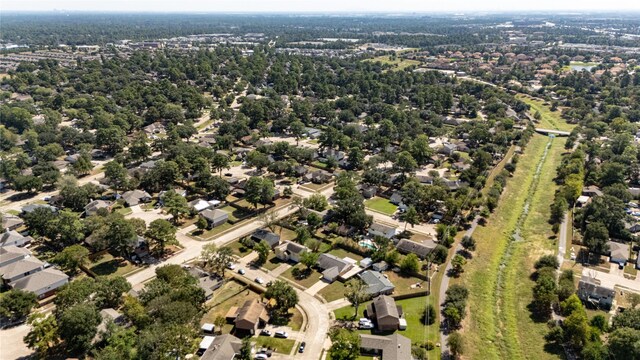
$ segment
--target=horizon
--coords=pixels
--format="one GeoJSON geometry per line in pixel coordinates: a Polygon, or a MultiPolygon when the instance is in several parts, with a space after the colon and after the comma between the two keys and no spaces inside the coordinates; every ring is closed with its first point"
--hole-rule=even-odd
{"type": "Polygon", "coordinates": [[[391,3],[381,1],[353,0],[349,1],[329,0],[318,2],[287,0],[245,0],[241,2],[226,0],[213,1],[189,0],[177,3],[166,0],[117,0],[101,3],[72,0],[26,0],[4,4],[0,13],[32,12],[78,12],[121,13],[200,13],[223,14],[358,14],[418,14],[441,13],[531,13],[562,12],[578,14],[596,12],[605,13],[640,12],[640,2],[627,0],[617,2],[611,10],[611,4],[593,0],[569,0],[562,2],[550,0],[540,0],[534,3],[516,3],[500,0],[489,0],[482,2],[471,0],[453,0],[445,3],[409,0],[397,0],[391,3]]]}

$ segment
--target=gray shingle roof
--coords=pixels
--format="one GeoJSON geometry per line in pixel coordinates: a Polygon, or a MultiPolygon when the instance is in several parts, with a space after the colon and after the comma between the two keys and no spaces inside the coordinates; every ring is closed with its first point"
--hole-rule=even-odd
{"type": "Polygon", "coordinates": [[[382,351],[381,360],[412,360],[411,349],[411,340],[397,333],[388,336],[384,336],[365,334],[360,334],[361,343],[360,347],[364,349],[373,349],[382,351]]]}
{"type": "Polygon", "coordinates": [[[0,273],[3,279],[8,280],[12,279],[23,274],[28,273],[43,267],[44,263],[36,258],[31,257],[18,261],[13,262],[1,267],[0,268],[0,273]]]}
{"type": "Polygon", "coordinates": [[[68,280],[68,276],[59,270],[52,268],[48,268],[31,275],[20,279],[10,284],[11,287],[27,291],[37,292],[45,290],[44,292],[54,289],[46,289],[51,286],[52,286],[56,283],[64,280],[68,280]]]}
{"type": "Polygon", "coordinates": [[[367,270],[359,275],[362,280],[369,286],[366,291],[368,294],[375,295],[389,291],[392,291],[395,287],[390,281],[379,272],[375,271],[367,270]]]}

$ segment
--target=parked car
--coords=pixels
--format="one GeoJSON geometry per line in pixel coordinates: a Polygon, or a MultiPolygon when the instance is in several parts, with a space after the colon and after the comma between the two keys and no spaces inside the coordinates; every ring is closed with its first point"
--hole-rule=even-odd
{"type": "Polygon", "coordinates": [[[230,262],[227,266],[227,268],[231,270],[235,269],[235,264],[231,263],[230,262]]]}
{"type": "Polygon", "coordinates": [[[241,275],[243,275],[247,272],[245,270],[241,268],[242,269],[238,269],[238,273],[241,275]]]}
{"type": "Polygon", "coordinates": [[[268,356],[267,355],[262,353],[257,353],[259,354],[256,354],[254,359],[257,360],[267,360],[268,358],[268,356]]]}
{"type": "Polygon", "coordinates": [[[288,333],[284,331],[276,331],[274,336],[278,338],[288,338],[288,333]]]}
{"type": "Polygon", "coordinates": [[[299,353],[303,353],[304,351],[306,346],[306,342],[302,342],[299,347],[299,353]]]}
{"type": "Polygon", "coordinates": [[[258,277],[255,280],[256,283],[260,284],[264,284],[264,280],[262,278],[258,277]]]}
{"type": "Polygon", "coordinates": [[[261,336],[271,336],[271,332],[269,330],[265,329],[263,329],[260,333],[261,336]]]}
{"type": "Polygon", "coordinates": [[[373,323],[363,323],[359,324],[359,329],[373,329],[374,327],[373,323]]]}

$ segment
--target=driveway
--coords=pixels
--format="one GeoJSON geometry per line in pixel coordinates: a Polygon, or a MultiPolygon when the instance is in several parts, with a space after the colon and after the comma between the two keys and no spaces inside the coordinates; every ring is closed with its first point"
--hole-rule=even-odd
{"type": "Polygon", "coordinates": [[[606,286],[612,288],[617,286],[629,289],[640,293],[640,276],[634,280],[625,278],[621,275],[602,272],[594,269],[585,267],[582,272],[583,276],[593,277],[598,280],[600,280],[602,286],[606,286]]]}
{"type": "Polygon", "coordinates": [[[28,325],[24,324],[12,328],[0,330],[0,359],[18,359],[27,357],[33,354],[33,351],[27,347],[22,338],[26,336],[30,329],[28,325]]]}

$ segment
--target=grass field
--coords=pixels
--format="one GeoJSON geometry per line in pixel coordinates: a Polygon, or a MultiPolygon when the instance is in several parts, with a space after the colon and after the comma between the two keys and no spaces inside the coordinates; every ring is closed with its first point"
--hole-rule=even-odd
{"type": "Polygon", "coordinates": [[[94,262],[87,265],[87,267],[97,275],[100,276],[111,276],[109,275],[118,276],[123,276],[137,269],[135,265],[128,261],[124,259],[119,257],[115,257],[108,253],[106,253],[94,262]]]}
{"type": "Polygon", "coordinates": [[[301,270],[306,269],[306,266],[300,263],[286,270],[281,276],[290,280],[300,285],[305,288],[309,288],[318,281],[320,281],[321,274],[317,271],[315,269],[311,269],[311,273],[306,278],[296,279],[293,274],[294,269],[299,269],[301,270]]]}
{"type": "Polygon", "coordinates": [[[276,349],[273,351],[286,355],[290,354],[295,344],[295,340],[291,339],[286,339],[271,337],[261,336],[255,337],[256,347],[266,347],[272,349],[276,349]]]}
{"type": "Polygon", "coordinates": [[[345,284],[339,281],[334,281],[334,282],[320,290],[318,293],[328,302],[331,302],[343,298],[345,289],[345,284]]]}
{"type": "Polygon", "coordinates": [[[541,115],[540,123],[536,127],[565,131],[570,131],[576,126],[568,123],[561,116],[561,111],[559,110],[552,112],[548,106],[544,105],[543,101],[522,95],[517,95],[518,98],[530,106],[530,113],[532,116],[538,111],[541,115]]]}
{"type": "Polygon", "coordinates": [[[414,65],[418,65],[421,63],[416,60],[411,60],[405,59],[398,57],[395,59],[388,55],[384,55],[386,56],[381,56],[370,59],[364,60],[370,62],[380,62],[383,64],[392,66],[394,70],[402,70],[410,66],[414,65]]]}
{"type": "Polygon", "coordinates": [[[397,206],[391,203],[388,199],[378,197],[374,197],[365,201],[365,206],[370,209],[375,211],[389,215],[393,215],[397,209],[397,206]]]}
{"type": "Polygon", "coordinates": [[[543,337],[547,330],[546,323],[534,322],[527,307],[531,303],[533,282],[529,277],[533,270],[533,263],[542,254],[553,252],[557,242],[549,239],[553,234],[547,221],[549,217],[549,204],[553,201],[556,185],[552,182],[563,151],[563,141],[554,140],[542,165],[537,184],[534,188],[536,170],[543,156],[549,137],[534,136],[525,150],[514,175],[509,181],[497,208],[485,226],[479,226],[473,235],[479,244],[473,259],[467,265],[461,278],[453,282],[462,282],[470,290],[468,315],[463,325],[468,351],[466,355],[471,359],[517,359],[530,358],[531,354],[536,354],[535,359],[557,359],[558,355],[548,352],[543,337]],[[514,243],[511,239],[528,198],[530,203],[528,215],[521,222],[521,240],[514,243]]]}

